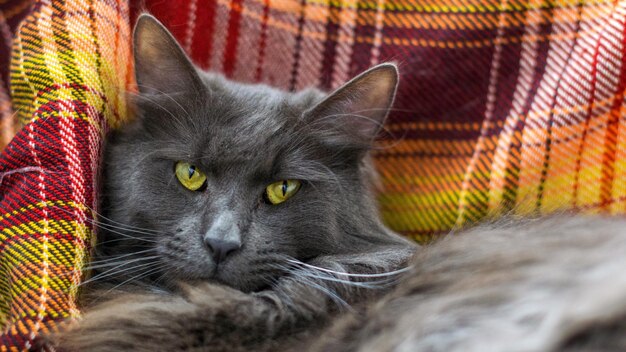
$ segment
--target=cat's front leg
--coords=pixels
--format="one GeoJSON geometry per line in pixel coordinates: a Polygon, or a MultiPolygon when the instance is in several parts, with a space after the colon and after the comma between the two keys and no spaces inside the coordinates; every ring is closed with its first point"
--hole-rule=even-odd
{"type": "Polygon", "coordinates": [[[276,308],[266,301],[230,288],[208,284],[192,287],[184,287],[182,294],[136,294],[126,295],[100,305],[87,312],[81,320],[65,331],[49,338],[58,351],[92,351],[96,352],[121,351],[261,351],[274,349],[272,338],[276,333],[276,308]]]}

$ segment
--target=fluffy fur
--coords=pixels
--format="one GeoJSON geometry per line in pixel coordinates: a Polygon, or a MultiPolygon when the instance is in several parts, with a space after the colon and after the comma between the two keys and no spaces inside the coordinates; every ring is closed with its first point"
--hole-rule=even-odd
{"type": "MultiPolygon", "coordinates": [[[[186,288],[183,296],[146,295],[129,296],[108,303],[87,314],[81,325],[62,336],[62,345],[77,346],[73,350],[108,351],[153,351],[157,350],[204,351],[412,351],[617,351],[626,349],[626,279],[623,273],[626,263],[626,221],[622,219],[559,216],[540,220],[514,220],[486,225],[451,235],[419,250],[411,262],[411,270],[405,273],[396,289],[381,299],[373,298],[341,314],[327,316],[313,323],[286,319],[279,301],[209,284],[186,288]]],[[[320,304],[304,292],[291,295],[313,306],[320,304]]]]}
{"type": "Polygon", "coordinates": [[[328,96],[314,90],[290,94],[262,86],[234,84],[221,77],[197,72],[165,29],[150,17],[141,17],[136,34],[137,75],[140,86],[141,119],[110,141],[107,158],[105,217],[99,225],[103,231],[91,283],[91,296],[106,301],[87,309],[83,320],[48,338],[62,351],[530,351],[605,350],[626,349],[623,331],[626,308],[626,220],[559,215],[548,219],[502,221],[453,234],[417,251],[406,271],[406,265],[416,247],[387,230],[378,219],[369,189],[367,151],[393,99],[397,79],[394,66],[384,65],[370,70],[328,96]],[[221,261],[214,259],[201,240],[216,235],[213,224],[226,214],[230,221],[228,229],[242,240],[241,247],[221,261]],[[263,188],[271,181],[296,178],[307,182],[296,196],[278,207],[262,203],[263,188]],[[207,172],[210,181],[201,193],[183,189],[174,177],[173,166],[179,160],[192,162],[207,172]]]}
{"type": "Polygon", "coordinates": [[[394,292],[366,309],[363,314],[354,314],[339,321],[311,351],[511,351],[611,351],[626,350],[625,326],[626,320],[626,221],[622,219],[560,216],[547,219],[500,222],[451,235],[419,252],[412,262],[412,270],[394,292]]]}
{"type": "Polygon", "coordinates": [[[73,351],[136,350],[223,349],[253,342],[263,346],[268,339],[311,328],[354,303],[385,291],[405,266],[416,246],[387,229],[380,221],[370,189],[372,171],[367,155],[394,99],[398,79],[397,68],[390,63],[373,67],[328,95],[314,88],[292,94],[265,86],[239,84],[195,68],[167,30],[151,16],[141,16],[135,31],[135,66],[140,94],[135,99],[140,112],[138,119],[112,136],[106,145],[103,214],[99,219],[99,240],[91,267],[95,274],[85,282],[84,302],[85,318],[79,325],[51,337],[60,348],[73,351]],[[270,204],[263,195],[267,186],[281,180],[299,180],[303,186],[285,203],[270,204]],[[206,175],[205,185],[194,191],[183,186],[173,171],[179,162],[189,163],[206,175]],[[218,253],[210,244],[219,241],[237,244],[227,255],[218,253]],[[246,325],[246,337],[240,334],[246,325]]]}
{"type": "Polygon", "coordinates": [[[302,262],[318,265],[330,265],[334,270],[365,273],[391,270],[412,251],[410,243],[389,231],[379,220],[370,190],[367,152],[393,100],[397,83],[397,71],[393,65],[381,65],[359,76],[330,95],[311,89],[296,93],[285,92],[262,85],[246,85],[229,81],[220,76],[196,70],[166,29],[148,15],[139,19],[135,35],[136,72],[141,94],[136,98],[141,114],[137,121],[111,137],[107,147],[102,232],[95,263],[118,263],[114,270],[98,268],[94,282],[108,281],[123,288],[128,283],[148,281],[149,285],[170,289],[180,282],[215,281],[249,293],[271,288],[286,272],[303,269],[302,262]],[[173,166],[179,161],[190,162],[207,175],[206,186],[200,191],[190,191],[177,182],[173,166]],[[300,180],[303,186],[290,200],[278,205],[267,204],[263,196],[266,185],[286,179],[300,180]],[[221,239],[225,236],[236,239],[239,246],[219,262],[206,246],[206,238],[221,239]]]}

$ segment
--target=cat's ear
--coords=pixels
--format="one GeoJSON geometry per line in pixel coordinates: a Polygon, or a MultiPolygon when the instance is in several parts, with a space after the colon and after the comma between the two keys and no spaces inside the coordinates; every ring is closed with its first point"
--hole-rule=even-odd
{"type": "Polygon", "coordinates": [[[134,46],[135,72],[139,90],[143,95],[162,94],[175,95],[179,93],[202,90],[204,86],[194,66],[181,47],[167,29],[153,16],[143,13],[138,19],[134,32],[134,46]]]}
{"type": "Polygon", "coordinates": [[[396,66],[390,63],[386,63],[375,66],[354,78],[336,90],[321,102],[311,109],[305,112],[304,116],[310,123],[314,123],[326,132],[325,140],[333,144],[351,144],[355,146],[365,148],[369,147],[380,130],[394,100],[398,83],[398,71],[396,66]]]}

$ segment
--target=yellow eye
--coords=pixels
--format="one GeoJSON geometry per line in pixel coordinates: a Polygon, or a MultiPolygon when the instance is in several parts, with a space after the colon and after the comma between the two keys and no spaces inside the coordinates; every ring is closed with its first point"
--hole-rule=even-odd
{"type": "Polygon", "coordinates": [[[175,168],[175,172],[178,179],[181,184],[186,188],[190,190],[195,191],[199,190],[205,186],[206,182],[206,175],[201,171],[194,166],[186,162],[181,161],[176,164],[175,168]]]}
{"type": "Polygon", "coordinates": [[[271,184],[267,186],[265,192],[265,196],[268,202],[274,205],[280,204],[288,199],[298,192],[301,186],[301,182],[297,180],[283,180],[271,184]]]}

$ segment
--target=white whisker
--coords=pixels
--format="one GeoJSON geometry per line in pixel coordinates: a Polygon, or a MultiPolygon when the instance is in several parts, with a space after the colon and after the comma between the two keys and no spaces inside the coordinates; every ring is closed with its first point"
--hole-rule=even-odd
{"type": "Polygon", "coordinates": [[[115,267],[107,270],[94,276],[87,280],[83,281],[80,285],[84,285],[88,283],[102,279],[108,277],[121,274],[127,272],[136,270],[143,267],[155,264],[155,262],[144,263],[136,265],[131,267],[116,271],[117,268],[125,266],[134,262],[145,260],[160,258],[157,256],[150,256],[152,257],[147,257],[135,259],[136,260],[126,261],[115,267]]]}
{"type": "Polygon", "coordinates": [[[384,288],[386,284],[392,284],[394,281],[394,279],[390,279],[384,280],[363,282],[346,280],[341,279],[331,276],[318,275],[307,271],[308,270],[302,270],[300,273],[305,276],[322,280],[340,283],[351,286],[369,289],[380,289],[384,288]]]}
{"type": "Polygon", "coordinates": [[[116,262],[123,258],[140,254],[146,253],[152,251],[154,251],[154,249],[145,249],[147,250],[136,251],[131,253],[127,253],[122,255],[110,256],[102,258],[104,259],[94,260],[90,261],[89,265],[98,264],[112,262],[116,262]]]}
{"type": "Polygon", "coordinates": [[[298,265],[301,265],[313,269],[338,275],[343,275],[351,277],[373,278],[378,277],[384,277],[401,274],[411,270],[412,266],[408,266],[404,268],[388,272],[372,274],[356,274],[345,272],[341,272],[319,267],[293,259],[287,259],[288,262],[298,265]]]}
{"type": "MultiPolygon", "coordinates": [[[[134,280],[139,280],[163,269],[164,265],[158,265],[158,266],[151,268],[146,271],[132,277],[115,286],[107,291],[107,293],[112,291],[134,280]]],[[[159,263],[151,263],[155,265],[159,263]]]]}

